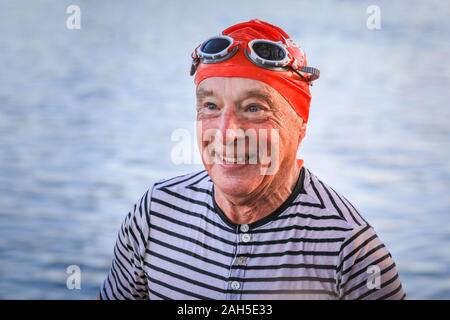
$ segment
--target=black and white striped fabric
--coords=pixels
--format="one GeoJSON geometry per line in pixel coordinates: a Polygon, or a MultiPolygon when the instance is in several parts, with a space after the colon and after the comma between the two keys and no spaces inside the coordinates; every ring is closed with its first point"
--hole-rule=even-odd
{"type": "Polygon", "coordinates": [[[215,202],[213,184],[206,171],[202,171],[158,182],[143,195],[123,222],[114,251],[114,256],[109,273],[100,290],[100,298],[105,299],[279,299],[401,299],[405,297],[395,264],[390,254],[371,227],[348,200],[320,180],[304,166],[293,193],[276,211],[261,220],[251,224],[235,225],[227,218],[215,202]]]}

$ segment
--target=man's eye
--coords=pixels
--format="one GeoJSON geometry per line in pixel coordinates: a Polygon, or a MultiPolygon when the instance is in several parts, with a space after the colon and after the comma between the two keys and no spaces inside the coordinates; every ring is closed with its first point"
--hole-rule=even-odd
{"type": "Polygon", "coordinates": [[[247,109],[248,111],[253,113],[262,110],[261,106],[257,105],[250,105],[247,109]]]}
{"type": "Polygon", "coordinates": [[[213,103],[205,103],[205,107],[209,110],[217,110],[217,105],[213,103]]]}

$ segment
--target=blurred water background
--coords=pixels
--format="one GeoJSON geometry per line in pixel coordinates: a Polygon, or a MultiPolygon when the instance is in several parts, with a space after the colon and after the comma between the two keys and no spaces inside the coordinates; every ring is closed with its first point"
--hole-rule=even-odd
{"type": "Polygon", "coordinates": [[[299,153],[308,168],[355,203],[392,252],[409,299],[450,299],[450,107],[450,3],[446,1],[242,1],[25,1],[1,0],[0,9],[0,299],[94,299],[110,264],[114,242],[121,222],[134,203],[155,180],[197,170],[198,164],[175,165],[171,160],[171,149],[178,143],[171,140],[172,133],[179,127],[194,132],[194,86],[188,74],[191,51],[200,41],[232,24],[256,17],[280,25],[307,51],[310,65],[321,68],[322,77],[312,89],[313,99],[307,137],[299,153]],[[66,8],[73,3],[81,7],[81,30],[66,29],[66,8]],[[66,286],[66,267],[77,264],[81,269],[81,290],[69,290],[66,286]],[[381,30],[369,30],[366,25],[368,5],[377,5],[381,10],[381,30]]]}

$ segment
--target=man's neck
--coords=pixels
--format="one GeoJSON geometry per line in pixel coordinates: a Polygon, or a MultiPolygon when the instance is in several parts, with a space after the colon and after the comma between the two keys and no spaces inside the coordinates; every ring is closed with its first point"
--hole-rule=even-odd
{"type": "Polygon", "coordinates": [[[215,188],[214,193],[215,201],[230,221],[236,224],[247,224],[255,222],[269,215],[284,203],[293,191],[297,182],[303,162],[302,160],[296,162],[289,172],[285,173],[282,178],[276,178],[266,187],[255,194],[245,197],[234,197],[226,194],[215,188]]]}

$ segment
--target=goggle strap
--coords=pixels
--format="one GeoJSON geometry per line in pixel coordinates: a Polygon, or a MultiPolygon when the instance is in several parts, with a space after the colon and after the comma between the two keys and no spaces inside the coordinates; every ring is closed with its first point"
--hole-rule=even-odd
{"type": "Polygon", "coordinates": [[[302,66],[299,71],[305,73],[309,74],[309,81],[313,81],[318,79],[320,76],[320,70],[316,68],[307,66],[302,66]]]}
{"type": "Polygon", "coordinates": [[[192,61],[190,72],[190,76],[193,76],[195,73],[197,69],[199,62],[200,62],[198,58],[194,59],[192,61]]]}
{"type": "Polygon", "coordinates": [[[202,45],[201,44],[199,45],[195,48],[191,54],[191,56],[193,60],[198,59],[198,55],[197,52],[198,48],[202,45]]]}

